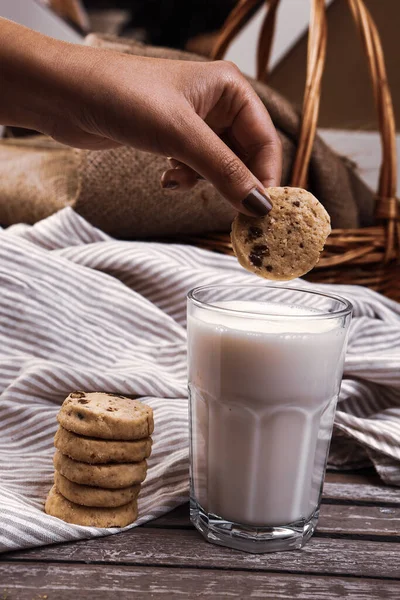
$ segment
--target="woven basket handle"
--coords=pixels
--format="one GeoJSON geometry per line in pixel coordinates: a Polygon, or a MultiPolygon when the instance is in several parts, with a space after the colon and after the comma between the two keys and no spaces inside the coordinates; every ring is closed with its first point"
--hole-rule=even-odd
{"type": "Polygon", "coordinates": [[[231,12],[225,22],[216,41],[215,45],[211,53],[211,59],[216,60],[223,59],[227,50],[231,43],[261,6],[265,3],[269,6],[261,29],[259,35],[257,57],[257,79],[261,81],[266,81],[272,43],[274,35],[277,9],[281,0],[240,0],[231,12]]]}
{"type": "MultiPolygon", "coordinates": [[[[291,184],[296,187],[306,187],[308,168],[316,132],[321,91],[321,85],[325,59],[327,34],[325,8],[324,0],[312,0],[311,18],[308,42],[307,73],[303,104],[303,113],[297,151],[292,173],[291,184]]],[[[258,9],[263,2],[256,0],[240,0],[229,16],[222,29],[212,54],[212,59],[222,59],[229,45],[254,13],[254,9],[258,9]]],[[[269,60],[274,34],[277,10],[281,0],[267,0],[268,9],[259,36],[257,58],[257,79],[265,81],[267,77],[269,60]]]]}
{"type": "Polygon", "coordinates": [[[378,31],[372,18],[364,3],[364,0],[348,0],[349,5],[364,45],[366,51],[373,88],[375,103],[377,109],[382,148],[382,156],[376,206],[376,217],[386,222],[385,262],[400,252],[400,224],[398,220],[399,212],[399,203],[396,197],[397,179],[396,131],[392,99],[387,77],[383,51],[378,31]]]}
{"type": "MultiPolygon", "coordinates": [[[[398,249],[400,246],[400,224],[398,220],[399,204],[395,197],[397,185],[396,160],[396,133],[393,107],[379,34],[371,16],[365,5],[363,0],[347,0],[366,51],[377,110],[382,147],[382,159],[376,205],[376,218],[386,220],[387,228],[385,260],[391,259],[396,249],[396,237],[398,249]]],[[[324,0],[312,0],[307,55],[307,69],[302,116],[297,152],[293,169],[291,182],[292,186],[307,187],[307,174],[316,132],[321,92],[321,85],[326,53],[327,31],[325,4],[324,0]]],[[[232,41],[263,3],[259,0],[240,0],[228,17],[218,38],[212,54],[213,59],[222,59],[232,41]]],[[[280,0],[265,0],[268,8],[260,33],[257,56],[257,79],[266,81],[276,19],[276,15],[280,0]]]]}

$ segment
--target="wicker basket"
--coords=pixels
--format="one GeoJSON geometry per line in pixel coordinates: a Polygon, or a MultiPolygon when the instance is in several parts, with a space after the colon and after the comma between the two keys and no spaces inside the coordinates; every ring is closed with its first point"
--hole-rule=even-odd
{"type": "MultiPolygon", "coordinates": [[[[328,239],[319,263],[306,278],[311,281],[364,285],[400,301],[400,237],[399,202],[396,198],[396,134],[392,102],[379,35],[370,14],[362,0],[347,0],[350,9],[362,39],[366,51],[373,87],[375,102],[378,111],[382,148],[382,159],[378,192],[376,198],[376,226],[352,230],[334,229],[328,239]]],[[[307,173],[316,131],[326,50],[327,30],[325,4],[324,0],[312,0],[312,9],[308,40],[307,73],[303,104],[303,112],[297,152],[291,180],[293,186],[307,188],[307,173]]],[[[240,0],[226,21],[215,46],[213,54],[213,59],[222,59],[230,43],[262,3],[258,0],[240,0]]],[[[257,58],[257,78],[265,82],[272,43],[277,9],[281,0],[267,0],[268,10],[260,34],[257,58]]],[[[190,240],[199,246],[228,254],[233,253],[228,234],[216,234],[190,240]]]]}

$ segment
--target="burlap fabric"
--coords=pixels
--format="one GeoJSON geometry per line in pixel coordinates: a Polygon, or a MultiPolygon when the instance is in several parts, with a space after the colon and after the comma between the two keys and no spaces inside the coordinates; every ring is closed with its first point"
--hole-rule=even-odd
{"type": "MultiPolygon", "coordinates": [[[[19,222],[33,223],[69,205],[94,225],[115,236],[123,238],[144,238],[229,230],[234,213],[232,208],[208,182],[200,182],[193,191],[182,194],[161,190],[160,177],[166,166],[166,159],[127,147],[103,151],[74,150],[39,136],[31,139],[8,139],[0,142],[0,224],[7,225],[19,222]]],[[[373,221],[374,195],[358,178],[351,162],[338,156],[317,137],[314,145],[309,174],[309,187],[326,207],[331,216],[333,227],[346,228],[370,225],[373,221]]],[[[284,152],[283,184],[289,183],[299,127],[299,112],[279,94],[264,84],[250,80],[269,111],[282,140],[284,152]]],[[[137,55],[188,60],[205,60],[193,54],[162,48],[150,47],[134,41],[91,34],[86,41],[89,45],[109,48],[137,55]]]]}

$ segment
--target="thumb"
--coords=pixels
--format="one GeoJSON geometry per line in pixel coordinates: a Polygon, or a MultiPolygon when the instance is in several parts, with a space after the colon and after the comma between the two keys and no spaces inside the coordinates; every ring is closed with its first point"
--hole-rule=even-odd
{"type": "Polygon", "coordinates": [[[212,183],[219,192],[223,196],[239,211],[250,216],[264,216],[271,210],[272,206],[270,199],[266,193],[262,184],[250,171],[241,160],[198,115],[191,114],[189,122],[191,126],[184,138],[179,140],[179,151],[174,151],[174,156],[183,162],[212,183]]]}

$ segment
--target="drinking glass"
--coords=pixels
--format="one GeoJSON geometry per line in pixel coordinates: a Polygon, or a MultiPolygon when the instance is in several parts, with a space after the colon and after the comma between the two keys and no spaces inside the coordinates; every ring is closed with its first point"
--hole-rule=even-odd
{"type": "Polygon", "coordinates": [[[188,294],[188,344],[190,432],[191,521],[208,541],[248,552],[259,553],[300,548],[310,537],[316,528],[336,405],[340,389],[352,306],[345,298],[306,289],[259,285],[241,286],[214,285],[196,288],[188,294]]]}

